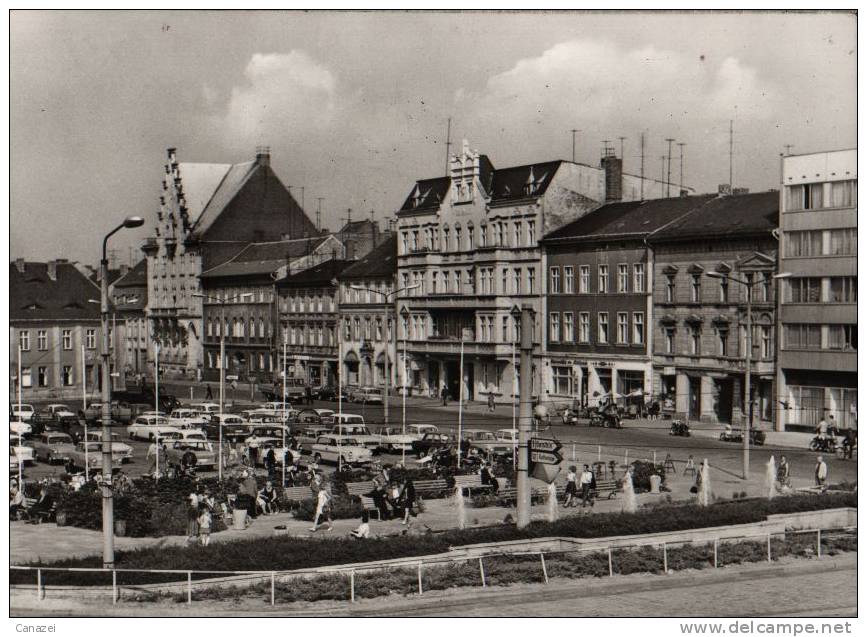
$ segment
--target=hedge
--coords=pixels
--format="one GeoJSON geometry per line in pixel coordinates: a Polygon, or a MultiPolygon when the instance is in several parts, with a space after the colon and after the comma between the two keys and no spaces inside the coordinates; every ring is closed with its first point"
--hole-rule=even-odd
{"type": "MultiPolygon", "coordinates": [[[[857,493],[828,493],[824,495],[792,495],[771,500],[757,499],[715,503],[705,508],[694,504],[663,506],[634,513],[610,513],[569,517],[553,522],[535,522],[520,530],[511,524],[432,533],[373,538],[362,542],[347,537],[319,538],[270,537],[214,543],[208,547],[188,546],[159,546],[115,553],[117,567],[127,569],[232,570],[287,570],[435,554],[448,551],[450,547],[472,544],[557,536],[587,538],[644,534],[759,522],[769,515],[845,507],[857,507],[857,493]]],[[[104,575],[83,573],[51,573],[52,582],[72,584],[104,583],[104,575]]],[[[31,562],[30,566],[81,567],[100,568],[102,563],[100,555],[80,558],[70,558],[49,563],[31,562]]],[[[176,580],[174,575],[124,574],[127,584],[176,580]]],[[[13,569],[9,574],[12,582],[32,581],[31,574],[13,569]]]]}

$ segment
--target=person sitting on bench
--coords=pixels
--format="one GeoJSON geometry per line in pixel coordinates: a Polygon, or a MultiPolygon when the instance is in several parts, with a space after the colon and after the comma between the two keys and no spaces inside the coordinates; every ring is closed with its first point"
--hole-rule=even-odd
{"type": "Polygon", "coordinates": [[[53,499],[44,485],[40,489],[39,499],[31,507],[28,512],[33,519],[38,519],[50,516],[51,510],[53,506],[53,499]]]}
{"type": "Polygon", "coordinates": [[[277,512],[278,492],[273,486],[271,481],[268,480],[262,490],[259,491],[257,497],[257,504],[264,514],[271,514],[277,512]]]}
{"type": "Polygon", "coordinates": [[[480,480],[482,485],[490,486],[493,494],[497,494],[499,487],[499,482],[493,474],[486,462],[482,461],[480,468],[480,480]]]}

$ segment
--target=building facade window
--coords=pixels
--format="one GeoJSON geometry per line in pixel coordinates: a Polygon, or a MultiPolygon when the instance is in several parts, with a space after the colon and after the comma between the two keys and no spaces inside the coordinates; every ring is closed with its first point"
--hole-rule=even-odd
{"type": "Polygon", "coordinates": [[[562,340],[569,343],[574,342],[574,316],[572,312],[563,312],[563,336],[562,340]]]}
{"type": "Polygon", "coordinates": [[[62,372],[61,377],[63,386],[69,386],[73,385],[74,381],[72,366],[68,365],[62,366],[62,372]]]}
{"type": "Polygon", "coordinates": [[[690,354],[695,355],[700,355],[701,353],[700,330],[698,326],[693,326],[689,328],[690,354]]]}
{"type": "Polygon", "coordinates": [[[549,340],[552,342],[559,342],[560,338],[560,315],[556,312],[552,312],[550,315],[550,336],[549,340]]]}
{"type": "Polygon", "coordinates": [[[675,354],[675,329],[672,327],[664,327],[663,330],[663,336],[665,353],[670,354],[675,354]]]}
{"type": "Polygon", "coordinates": [[[32,373],[30,367],[22,367],[21,372],[21,388],[28,388],[32,387],[32,373]]]}
{"type": "Polygon", "coordinates": [[[857,187],[857,182],[854,180],[832,182],[831,187],[829,207],[840,208],[853,207],[857,199],[856,193],[857,187]]]}
{"type": "Polygon", "coordinates": [[[72,330],[68,329],[64,329],[62,332],[62,346],[64,350],[72,350],[72,330]]]}
{"type": "Polygon", "coordinates": [[[644,293],[646,289],[645,264],[641,263],[637,263],[633,265],[633,291],[636,293],[644,293]]]}
{"type": "Polygon", "coordinates": [[[718,352],[720,356],[726,357],[729,355],[728,346],[729,333],[728,329],[721,328],[717,330],[718,340],[718,352]]]}
{"type": "Polygon", "coordinates": [[[609,341],[609,335],[608,312],[603,312],[598,314],[598,337],[597,342],[600,344],[607,344],[609,341]]]}
{"type": "Polygon", "coordinates": [[[550,277],[549,294],[559,294],[561,290],[560,289],[560,270],[559,266],[552,266],[550,269],[550,277]]]}
{"type": "Polygon", "coordinates": [[[587,312],[579,312],[579,332],[578,339],[580,343],[590,343],[590,314],[587,312]]]}
{"type": "Polygon", "coordinates": [[[509,316],[503,316],[502,319],[502,339],[501,339],[503,343],[507,343],[511,342],[509,336],[509,316]]]}
{"type": "Polygon", "coordinates": [[[569,294],[574,294],[574,270],[573,266],[564,266],[564,293],[569,294]]]}
{"type": "Polygon", "coordinates": [[[19,330],[19,348],[23,351],[30,351],[30,334],[29,330],[19,330]]]}
{"type": "Polygon", "coordinates": [[[629,277],[628,264],[618,264],[618,293],[628,293],[628,285],[629,277]]]}
{"type": "Polygon", "coordinates": [[[675,276],[672,274],[667,274],[665,282],[665,302],[670,303],[675,303],[675,276]]]}
{"type": "Polygon", "coordinates": [[[528,275],[528,294],[536,294],[536,274],[535,267],[530,266],[527,271],[528,275]]]}
{"type": "Polygon", "coordinates": [[[608,286],[609,274],[608,265],[598,265],[598,294],[604,294],[608,292],[608,286]]]}
{"type": "Polygon", "coordinates": [[[617,312],[617,342],[620,344],[628,344],[629,340],[629,330],[628,313],[624,312],[617,312]]]}
{"type": "Polygon", "coordinates": [[[574,389],[572,371],[571,367],[565,366],[552,366],[552,370],[554,389],[555,394],[562,396],[572,396],[574,393],[574,389]]]}
{"type": "Polygon", "coordinates": [[[48,368],[44,366],[39,366],[37,372],[37,383],[38,387],[48,387],[48,368]]]}
{"type": "Polygon", "coordinates": [[[827,326],[828,333],[827,348],[833,350],[857,350],[857,325],[849,324],[834,324],[827,326]]]}
{"type": "Polygon", "coordinates": [[[722,278],[719,281],[719,301],[722,303],[729,303],[729,283],[728,279],[722,278]]]}
{"type": "Polygon", "coordinates": [[[759,325],[760,351],[761,359],[771,359],[773,356],[773,341],[771,335],[772,334],[771,327],[767,325],[759,325]]]}
{"type": "Polygon", "coordinates": [[[821,349],[821,326],[813,324],[786,324],[784,327],[784,342],[786,348],[791,349],[818,350],[821,349]]]}
{"type": "Polygon", "coordinates": [[[579,268],[579,293],[584,294],[590,293],[590,269],[589,265],[580,265],[579,268]]]}
{"type": "Polygon", "coordinates": [[[828,289],[828,303],[857,303],[857,277],[830,277],[828,289]]]}
{"type": "Polygon", "coordinates": [[[39,351],[45,351],[48,349],[47,340],[47,330],[38,330],[37,335],[37,347],[39,351]]]}
{"type": "Polygon", "coordinates": [[[534,247],[536,243],[535,222],[531,220],[527,222],[527,227],[528,241],[527,245],[530,247],[534,247]]]}
{"type": "Polygon", "coordinates": [[[786,187],[787,199],[787,203],[786,207],[787,211],[797,211],[823,208],[823,183],[813,183],[811,184],[804,184],[786,187]]]}
{"type": "Polygon", "coordinates": [[[645,338],[645,333],[644,312],[633,312],[633,344],[640,345],[644,344],[645,338]]]}
{"type": "Polygon", "coordinates": [[[701,274],[693,274],[691,277],[691,302],[696,303],[701,303],[701,274]]]}
{"type": "Polygon", "coordinates": [[[788,284],[789,293],[787,301],[790,303],[817,303],[821,302],[821,278],[815,277],[797,277],[789,279],[788,284]]]}

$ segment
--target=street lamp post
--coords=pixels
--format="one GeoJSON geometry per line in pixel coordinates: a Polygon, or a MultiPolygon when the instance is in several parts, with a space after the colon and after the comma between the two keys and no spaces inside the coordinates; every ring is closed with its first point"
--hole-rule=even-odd
{"type": "MultiPolygon", "coordinates": [[[[752,349],[752,291],[758,280],[757,278],[741,279],[718,272],[706,272],[707,277],[728,280],[743,285],[746,289],[745,348],[745,364],[744,397],[745,424],[743,429],[742,471],[744,480],[749,479],[750,465],[750,437],[752,422],[751,377],[752,349]]],[[[774,274],[773,278],[779,279],[791,277],[791,273],[774,274]]]]}
{"type": "Polygon", "coordinates": [[[109,238],[122,229],[141,227],[144,223],[144,218],[132,216],[127,218],[104,237],[102,244],[102,256],[100,264],[101,286],[101,301],[100,305],[101,315],[102,345],[102,469],[103,558],[103,568],[114,568],[114,527],[112,471],[112,449],[110,425],[111,419],[111,390],[109,334],[109,291],[107,245],[109,238]]]}
{"type": "MultiPolygon", "coordinates": [[[[403,349],[402,366],[403,370],[402,375],[402,434],[406,435],[406,400],[408,389],[407,350],[407,329],[403,330],[403,349]]],[[[401,445],[401,463],[405,468],[406,458],[406,447],[405,443],[401,445]]],[[[408,327],[408,319],[409,313],[406,307],[403,307],[400,314],[408,327]]],[[[395,323],[395,340],[397,337],[397,323],[395,323]]]]}
{"type": "Polygon", "coordinates": [[[195,293],[191,296],[198,298],[206,299],[219,304],[221,308],[220,317],[220,357],[219,361],[220,375],[219,398],[218,431],[218,445],[219,449],[218,474],[218,480],[222,483],[222,478],[224,459],[223,453],[222,426],[224,403],[225,363],[225,334],[226,330],[225,317],[225,304],[236,299],[245,299],[253,296],[253,293],[243,293],[229,298],[223,299],[204,294],[195,293]]]}

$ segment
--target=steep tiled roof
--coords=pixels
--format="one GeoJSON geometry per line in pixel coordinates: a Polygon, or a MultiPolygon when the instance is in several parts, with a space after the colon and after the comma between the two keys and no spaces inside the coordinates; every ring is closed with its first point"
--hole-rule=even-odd
{"type": "MultiPolygon", "coordinates": [[[[197,218],[191,212],[190,216],[196,220],[193,225],[193,232],[200,234],[206,231],[249,179],[256,171],[259,164],[256,160],[232,165],[225,173],[197,218]]],[[[182,173],[185,193],[187,188],[186,183],[182,173]]]]}
{"type": "Polygon", "coordinates": [[[143,259],[114,283],[114,288],[137,287],[147,286],[147,259],[143,259]]]}
{"type": "Polygon", "coordinates": [[[232,168],[232,164],[188,162],[181,162],[178,166],[179,173],[182,181],[186,204],[190,219],[194,221],[198,219],[228,172],[232,168]]]}
{"type": "Polygon", "coordinates": [[[490,194],[492,204],[502,203],[507,201],[524,199],[530,197],[536,197],[544,195],[562,161],[558,160],[543,163],[512,167],[494,170],[490,194]],[[535,186],[530,193],[525,188],[531,181],[535,186]]]}
{"type": "Polygon", "coordinates": [[[697,196],[614,203],[605,205],[562,227],[545,236],[542,242],[577,241],[591,241],[609,237],[628,236],[644,236],[659,229],[681,217],[693,209],[700,208],[716,198],[715,194],[697,196]]]}
{"type": "Polygon", "coordinates": [[[649,241],[708,238],[762,234],[767,234],[779,226],[779,192],[768,192],[718,197],[713,197],[703,206],[695,209],[668,225],[655,232],[649,237],[649,241]]]}
{"type": "Polygon", "coordinates": [[[211,278],[263,274],[269,274],[276,271],[287,263],[287,259],[292,259],[304,256],[311,253],[324,242],[328,239],[329,235],[319,237],[269,242],[262,242],[249,244],[234,257],[228,261],[202,273],[201,278],[211,278]]]}
{"type": "Polygon", "coordinates": [[[331,259],[315,266],[292,274],[278,281],[276,285],[284,287],[299,287],[329,285],[338,275],[355,262],[351,260],[337,259],[331,259]]]}
{"type": "Polygon", "coordinates": [[[397,243],[396,236],[392,234],[387,237],[375,248],[365,256],[348,267],[338,276],[338,280],[382,277],[392,277],[397,271],[397,243]]]}
{"type": "Polygon", "coordinates": [[[424,210],[439,207],[448,192],[450,181],[450,177],[439,177],[425,180],[419,180],[413,188],[409,195],[402,206],[400,211],[424,210]],[[414,204],[414,200],[417,196],[419,200],[417,204],[414,204]]]}
{"type": "Polygon", "coordinates": [[[100,316],[100,305],[88,301],[100,299],[100,289],[97,285],[70,263],[57,263],[56,268],[56,275],[54,279],[50,278],[48,264],[39,262],[24,262],[24,272],[20,272],[16,263],[10,264],[9,320],[98,320],[100,316]]]}

